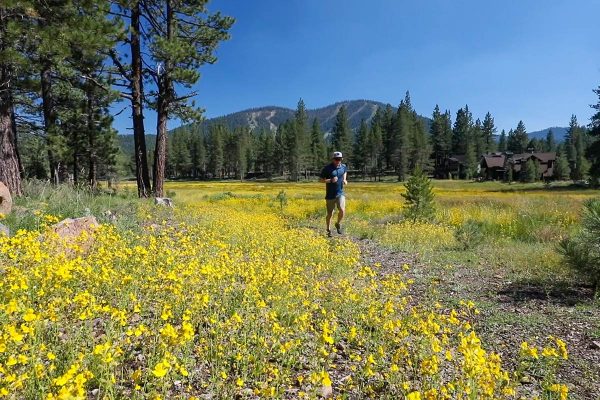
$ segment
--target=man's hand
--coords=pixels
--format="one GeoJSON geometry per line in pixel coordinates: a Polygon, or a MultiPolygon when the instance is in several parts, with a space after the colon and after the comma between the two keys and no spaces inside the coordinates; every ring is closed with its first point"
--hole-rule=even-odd
{"type": "Polygon", "coordinates": [[[331,178],[330,181],[332,183],[336,183],[338,180],[338,178],[339,177],[335,176],[331,178]]]}
{"type": "Polygon", "coordinates": [[[343,183],[345,185],[349,184],[348,183],[347,180],[344,180],[343,183]]]}

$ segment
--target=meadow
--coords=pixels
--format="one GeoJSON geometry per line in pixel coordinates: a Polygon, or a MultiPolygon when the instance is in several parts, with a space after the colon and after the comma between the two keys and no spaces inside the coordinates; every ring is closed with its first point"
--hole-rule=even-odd
{"type": "Polygon", "coordinates": [[[436,222],[412,224],[402,220],[401,183],[351,183],[348,187],[348,216],[345,236],[324,237],[324,188],[318,183],[218,182],[170,182],[165,186],[177,205],[172,210],[134,199],[134,187],[123,183],[114,195],[93,196],[86,192],[31,184],[13,213],[3,218],[14,234],[0,239],[0,262],[3,278],[0,294],[0,397],[61,399],[118,398],[146,399],[313,398],[501,399],[524,398],[555,399],[596,398],[599,389],[598,351],[590,348],[591,341],[600,339],[598,305],[584,279],[568,269],[555,249],[557,241],[577,230],[582,202],[597,195],[598,191],[531,185],[436,181],[436,222]],[[60,219],[92,213],[103,223],[93,234],[93,246],[84,235],[78,243],[65,243],[47,233],[46,227],[60,219]]]}

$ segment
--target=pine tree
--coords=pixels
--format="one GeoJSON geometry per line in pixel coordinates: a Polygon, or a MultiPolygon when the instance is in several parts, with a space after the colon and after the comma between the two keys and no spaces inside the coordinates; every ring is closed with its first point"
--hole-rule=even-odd
{"type": "Polygon", "coordinates": [[[192,166],[192,158],[189,150],[191,146],[189,132],[183,128],[174,132],[171,137],[169,142],[168,161],[169,159],[168,165],[172,171],[172,175],[179,178],[187,176],[191,172],[192,166]]]}
{"type": "Polygon", "coordinates": [[[412,157],[411,164],[411,171],[413,172],[417,170],[425,171],[430,169],[430,163],[431,147],[429,139],[423,123],[420,119],[414,109],[412,113],[413,129],[411,140],[412,157]]]}
{"type": "Polygon", "coordinates": [[[556,143],[552,129],[549,129],[547,133],[545,143],[544,142],[544,147],[545,151],[550,152],[555,152],[556,150],[556,143]]]}
{"type": "Polygon", "coordinates": [[[190,159],[192,171],[192,177],[196,179],[204,177],[206,170],[206,161],[207,157],[205,144],[204,141],[204,136],[203,132],[198,129],[192,131],[190,139],[191,143],[190,154],[190,159]]]}
{"type": "Polygon", "coordinates": [[[471,122],[467,111],[461,107],[457,112],[453,128],[452,153],[457,155],[466,154],[466,146],[468,141],[468,137],[471,126],[471,122]]]}
{"type": "Polygon", "coordinates": [[[435,212],[433,188],[430,179],[418,167],[405,184],[406,190],[402,195],[405,199],[407,205],[404,212],[404,217],[414,222],[422,220],[427,221],[433,219],[435,212]]]}
{"type": "Polygon", "coordinates": [[[144,79],[142,52],[142,4],[144,0],[120,0],[115,1],[117,8],[113,16],[116,22],[122,26],[122,31],[116,37],[122,46],[117,46],[109,52],[115,71],[114,78],[117,74],[120,78],[114,83],[126,88],[126,92],[121,93],[122,97],[130,101],[133,128],[135,172],[138,192],[138,197],[142,198],[149,197],[151,193],[151,187],[149,169],[148,151],[146,143],[144,120],[144,101],[145,95],[143,83],[144,79]],[[127,47],[130,55],[120,54],[118,50],[127,47]],[[129,59],[129,63],[123,61],[129,59]]]}
{"type": "Polygon", "coordinates": [[[508,183],[512,183],[514,179],[514,173],[513,164],[508,162],[507,169],[506,179],[508,183]]]}
{"type": "Polygon", "coordinates": [[[324,139],[324,135],[321,130],[320,126],[316,117],[313,120],[311,129],[310,152],[311,157],[310,162],[310,166],[313,171],[319,171],[326,162],[327,158],[327,151],[324,139]]]}
{"type": "Polygon", "coordinates": [[[522,120],[520,120],[513,134],[513,146],[512,150],[509,146],[509,150],[510,150],[516,153],[524,153],[527,151],[528,137],[524,124],[522,120]]]}
{"type": "Polygon", "coordinates": [[[242,180],[245,175],[248,161],[247,156],[247,151],[249,146],[250,134],[248,127],[239,127],[233,136],[234,140],[234,169],[236,174],[236,178],[242,180]]]}
{"type": "Polygon", "coordinates": [[[276,132],[274,140],[273,156],[272,161],[273,172],[280,175],[283,175],[285,166],[284,162],[287,150],[286,149],[286,133],[285,124],[280,124],[276,132]]]}
{"type": "Polygon", "coordinates": [[[332,143],[335,151],[342,151],[346,164],[353,164],[352,146],[353,144],[352,135],[347,116],[346,108],[342,105],[338,111],[332,134],[332,143]]]}
{"type": "Polygon", "coordinates": [[[589,125],[590,132],[589,133],[594,140],[587,150],[587,155],[591,161],[590,173],[597,181],[600,176],[600,85],[598,88],[593,90],[598,97],[598,102],[591,106],[595,111],[594,115],[591,117],[591,121],[589,125]]]}
{"type": "Polygon", "coordinates": [[[391,105],[387,104],[381,116],[380,126],[382,133],[382,140],[384,152],[384,162],[386,170],[394,167],[393,157],[397,150],[397,146],[398,146],[395,133],[395,126],[396,116],[391,105]]]}
{"type": "Polygon", "coordinates": [[[294,120],[286,120],[280,127],[282,131],[282,136],[284,147],[284,158],[286,165],[285,165],[290,174],[291,180],[295,181],[299,180],[300,174],[299,164],[301,156],[301,145],[295,122],[294,120]]]}
{"type": "Polygon", "coordinates": [[[353,153],[353,165],[355,169],[362,171],[363,177],[366,175],[367,156],[367,148],[366,146],[369,133],[368,128],[366,121],[362,119],[359,129],[355,138],[353,153]]]}
{"type": "Polygon", "coordinates": [[[494,119],[488,111],[484,118],[482,129],[482,134],[484,145],[483,152],[487,153],[491,153],[496,151],[496,144],[494,139],[494,135],[497,130],[494,123],[494,119]]]}
{"type": "Polygon", "coordinates": [[[225,127],[221,125],[212,125],[209,129],[209,170],[213,177],[219,178],[223,178],[224,154],[224,137],[226,133],[225,127]]]}
{"type": "Polygon", "coordinates": [[[441,115],[438,105],[436,105],[432,117],[432,123],[430,127],[430,135],[432,143],[432,147],[434,162],[434,167],[436,176],[440,177],[444,175],[444,164],[446,159],[450,154],[452,143],[452,131],[449,111],[441,115]]]}
{"type": "Polygon", "coordinates": [[[366,160],[367,168],[375,179],[377,179],[378,174],[383,165],[385,155],[383,149],[383,137],[380,124],[380,114],[378,114],[378,110],[372,120],[370,129],[368,130],[368,134],[366,144],[367,162],[366,160]]]}
{"type": "Polygon", "coordinates": [[[443,130],[443,124],[442,115],[440,111],[439,107],[436,103],[432,116],[432,122],[430,126],[430,136],[432,141],[434,165],[435,170],[437,175],[442,166],[447,155],[445,151],[447,146],[446,146],[444,133],[443,130]]]}
{"type": "Polygon", "coordinates": [[[0,6],[0,181],[4,183],[13,195],[18,196],[22,194],[21,174],[22,168],[18,151],[16,125],[14,121],[14,94],[12,90],[15,82],[15,76],[20,68],[26,67],[26,61],[18,51],[19,42],[25,33],[24,26],[16,22],[26,14],[27,4],[15,4],[0,6]]]}
{"type": "Polygon", "coordinates": [[[504,128],[501,132],[498,143],[498,151],[502,152],[506,152],[507,150],[507,136],[505,131],[504,128]]]}
{"type": "Polygon", "coordinates": [[[477,145],[474,136],[473,122],[471,113],[466,105],[464,109],[462,108],[457,111],[457,114],[453,129],[453,145],[452,150],[454,154],[465,155],[465,161],[464,174],[467,179],[470,179],[474,174],[477,162],[477,145]]]}
{"type": "Polygon", "coordinates": [[[23,166],[24,176],[27,178],[31,178],[43,180],[47,179],[48,175],[47,166],[48,166],[47,162],[46,145],[43,138],[31,132],[19,132],[19,149],[23,166]]]}
{"type": "Polygon", "coordinates": [[[221,16],[218,12],[210,14],[207,8],[205,0],[158,0],[145,3],[146,19],[150,22],[145,37],[148,41],[147,47],[150,51],[152,59],[157,65],[156,69],[147,70],[156,83],[157,90],[150,93],[155,99],[155,106],[157,113],[157,135],[154,158],[153,188],[155,196],[163,197],[164,174],[166,162],[167,122],[173,115],[184,121],[200,119],[202,110],[197,109],[194,102],[188,103],[188,99],[194,96],[195,92],[183,94],[176,92],[184,88],[189,88],[199,80],[200,76],[198,69],[205,64],[216,62],[216,57],[213,53],[220,42],[229,39],[228,31],[234,23],[233,18],[221,16]]]}
{"type": "Polygon", "coordinates": [[[519,145],[515,136],[514,130],[510,129],[507,136],[507,151],[514,153],[518,153],[519,145]]]}
{"type": "Polygon", "coordinates": [[[525,164],[524,169],[521,175],[524,182],[536,182],[539,178],[539,166],[536,160],[533,159],[533,157],[530,157],[525,164]]]}
{"type": "Polygon", "coordinates": [[[392,159],[399,181],[404,181],[410,171],[413,152],[412,146],[414,142],[415,128],[415,114],[412,108],[409,92],[407,91],[404,99],[400,104],[397,111],[394,126],[394,140],[391,144],[395,149],[392,159]]]}
{"type": "Polygon", "coordinates": [[[294,118],[294,125],[290,127],[289,133],[291,138],[290,143],[293,149],[290,153],[290,157],[292,180],[298,180],[302,170],[306,169],[309,162],[309,158],[308,151],[309,147],[308,118],[306,108],[302,99],[299,99],[294,118]]]}
{"type": "Polygon", "coordinates": [[[560,180],[565,180],[569,179],[570,175],[570,170],[568,162],[565,156],[557,156],[554,167],[554,171],[553,175],[555,179],[560,180]]]}
{"type": "Polygon", "coordinates": [[[543,151],[543,146],[540,146],[540,142],[535,138],[532,138],[528,143],[526,147],[527,151],[530,152],[538,152],[543,151]]]}
{"type": "Polygon", "coordinates": [[[446,110],[443,120],[443,130],[445,133],[444,135],[446,139],[445,140],[447,152],[448,155],[450,155],[452,150],[453,131],[452,124],[452,119],[450,110],[446,110]]]}
{"type": "Polygon", "coordinates": [[[257,164],[258,166],[267,178],[271,178],[274,170],[275,170],[274,164],[274,160],[276,160],[275,147],[275,140],[274,136],[272,132],[268,130],[262,130],[259,136],[259,148],[257,156],[257,164]]]}
{"type": "Polygon", "coordinates": [[[576,143],[578,139],[580,129],[577,121],[577,117],[573,114],[570,119],[569,128],[566,133],[565,138],[565,144],[567,160],[568,160],[572,175],[573,180],[576,173],[576,168],[577,156],[576,143]]]}
{"type": "Polygon", "coordinates": [[[486,153],[487,148],[484,136],[483,135],[483,129],[481,121],[478,117],[472,127],[471,135],[474,145],[476,156],[479,157],[485,153],[486,153]]]}
{"type": "Polygon", "coordinates": [[[572,172],[572,179],[576,181],[585,179],[587,176],[590,168],[590,164],[585,155],[585,139],[586,133],[581,128],[575,140],[575,149],[576,157],[574,166],[574,170],[572,172]]]}

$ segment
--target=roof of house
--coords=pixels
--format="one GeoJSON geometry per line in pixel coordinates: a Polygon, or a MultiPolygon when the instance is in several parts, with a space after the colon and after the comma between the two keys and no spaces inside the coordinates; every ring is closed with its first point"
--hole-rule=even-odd
{"type": "Polygon", "coordinates": [[[486,168],[503,168],[505,163],[506,157],[505,155],[501,154],[494,154],[490,155],[484,155],[483,158],[484,163],[486,168]]]}
{"type": "Polygon", "coordinates": [[[556,160],[556,152],[537,152],[535,153],[526,153],[514,154],[511,158],[515,161],[522,161],[520,162],[527,161],[529,158],[533,157],[537,158],[540,162],[546,163],[550,161],[556,160]]]}
{"type": "Polygon", "coordinates": [[[459,163],[464,164],[466,157],[465,155],[452,155],[448,157],[448,160],[459,163]]]}

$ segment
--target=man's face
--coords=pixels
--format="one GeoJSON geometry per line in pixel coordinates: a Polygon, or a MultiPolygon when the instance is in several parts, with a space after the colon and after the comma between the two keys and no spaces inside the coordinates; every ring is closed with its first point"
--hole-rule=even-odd
{"type": "Polygon", "coordinates": [[[342,158],[336,158],[338,157],[334,158],[333,159],[333,163],[336,167],[340,165],[342,161],[342,158]]]}

